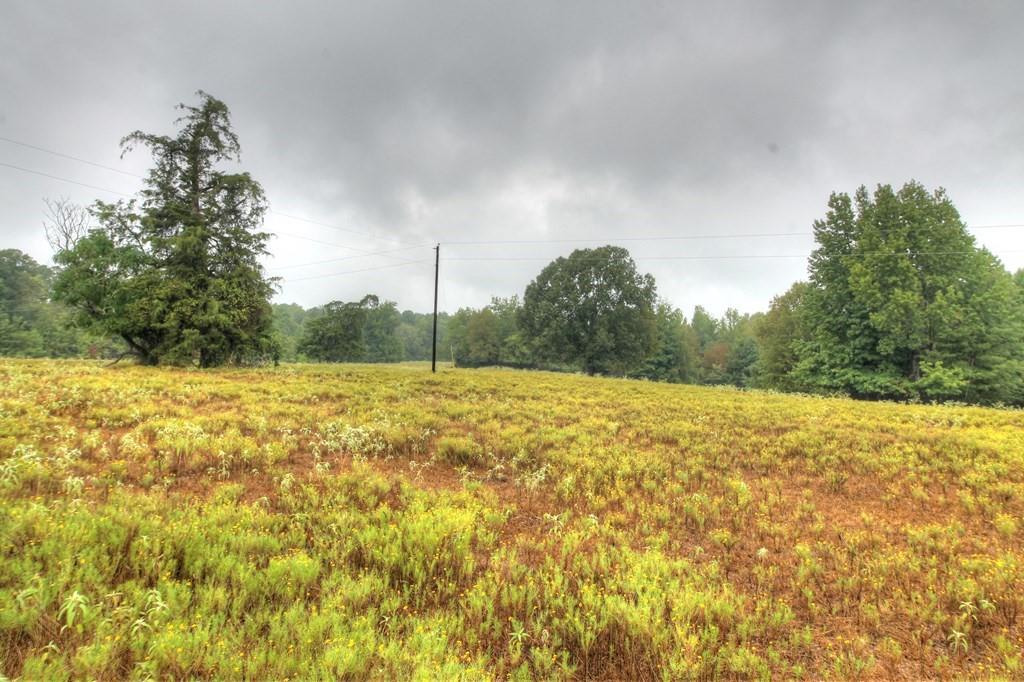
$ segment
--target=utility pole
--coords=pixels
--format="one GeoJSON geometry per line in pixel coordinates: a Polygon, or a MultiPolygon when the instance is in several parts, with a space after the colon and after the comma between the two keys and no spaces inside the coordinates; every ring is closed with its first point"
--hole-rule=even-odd
{"type": "Polygon", "coordinates": [[[431,369],[432,373],[436,373],[437,343],[437,325],[438,291],[439,269],[439,251],[440,247],[439,243],[435,247],[435,271],[434,294],[433,321],[432,348],[432,362],[431,369]]]}

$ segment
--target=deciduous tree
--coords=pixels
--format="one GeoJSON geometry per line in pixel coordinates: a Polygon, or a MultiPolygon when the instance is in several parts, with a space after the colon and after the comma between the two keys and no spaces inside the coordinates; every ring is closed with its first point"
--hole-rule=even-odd
{"type": "Polygon", "coordinates": [[[358,362],[366,359],[366,347],[363,331],[367,316],[366,298],[359,302],[348,302],[334,301],[325,305],[317,316],[306,321],[302,338],[298,345],[298,352],[313,360],[328,362],[358,362]]]}
{"type": "Polygon", "coordinates": [[[654,310],[656,293],[653,276],[639,274],[629,252],[620,247],[605,246],[600,248],[576,250],[569,257],[561,257],[550,263],[526,289],[520,321],[522,330],[539,359],[577,365],[589,374],[601,373],[622,375],[639,367],[655,346],[656,330],[654,310]]]}
{"type": "Polygon", "coordinates": [[[826,217],[814,224],[818,247],[810,259],[810,286],[805,296],[805,321],[812,333],[801,350],[795,375],[800,382],[823,389],[844,391],[856,396],[879,398],[961,399],[976,402],[1020,402],[1024,397],[1024,379],[1021,368],[1024,323],[1011,276],[991,253],[977,246],[945,191],[930,192],[914,181],[897,191],[883,184],[871,194],[862,186],[853,197],[833,193],[826,217]]]}
{"type": "Polygon", "coordinates": [[[759,355],[757,371],[759,386],[781,390],[799,390],[800,386],[793,372],[799,359],[799,344],[807,340],[808,331],[803,316],[803,300],[809,287],[806,282],[797,282],[787,292],[773,299],[769,311],[755,327],[759,345],[759,355]]]}
{"type": "Polygon", "coordinates": [[[664,302],[660,302],[655,310],[657,334],[656,344],[653,351],[644,361],[641,367],[631,375],[636,377],[673,383],[694,383],[698,378],[698,367],[699,345],[696,334],[687,323],[681,311],[664,302]]]}

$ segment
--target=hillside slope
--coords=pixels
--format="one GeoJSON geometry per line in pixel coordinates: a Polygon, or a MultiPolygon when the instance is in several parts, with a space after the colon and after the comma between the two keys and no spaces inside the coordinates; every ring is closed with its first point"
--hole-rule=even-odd
{"type": "Polygon", "coordinates": [[[64,362],[0,360],[0,673],[25,679],[98,678],[334,679],[338,677],[404,679],[610,679],[1024,676],[1024,413],[975,408],[903,406],[516,371],[450,369],[433,376],[421,366],[289,366],[273,370],[196,372],[64,362]]]}

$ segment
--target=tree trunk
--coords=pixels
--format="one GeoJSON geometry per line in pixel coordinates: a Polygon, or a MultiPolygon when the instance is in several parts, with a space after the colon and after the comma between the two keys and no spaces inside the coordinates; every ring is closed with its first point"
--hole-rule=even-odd
{"type": "Polygon", "coordinates": [[[147,366],[154,366],[158,364],[159,358],[153,354],[150,350],[126,335],[122,335],[122,338],[128,345],[140,364],[147,366]]]}

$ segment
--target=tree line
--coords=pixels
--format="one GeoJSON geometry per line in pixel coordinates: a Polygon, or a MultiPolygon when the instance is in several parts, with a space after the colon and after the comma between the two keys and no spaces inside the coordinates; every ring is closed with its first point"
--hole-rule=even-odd
{"type": "Polygon", "coordinates": [[[92,334],[72,325],[73,310],[52,300],[52,289],[57,270],[39,263],[29,256],[16,249],[0,250],[0,356],[41,358],[108,357],[120,351],[117,344],[104,336],[92,334]]]}
{"type": "MultiPolygon", "coordinates": [[[[826,216],[814,223],[816,247],[808,262],[809,278],[773,300],[769,312],[745,315],[731,309],[718,319],[699,306],[688,316],[660,297],[653,276],[639,272],[628,251],[615,246],[581,249],[547,264],[519,297],[493,298],[488,305],[439,315],[439,357],[465,367],[494,365],[554,369],[682,383],[724,384],[882,399],[1024,404],[1024,270],[1011,275],[994,255],[976,244],[946,193],[911,182],[898,189],[886,185],[831,195],[826,216]]],[[[133,132],[121,140],[124,152],[145,146],[154,158],[138,200],[94,203],[88,210],[53,202],[47,231],[57,267],[44,267],[17,250],[0,251],[0,354],[28,356],[132,356],[141,364],[190,364],[202,367],[290,360],[381,362],[429,359],[433,319],[369,294],[357,301],[336,301],[308,310],[294,304],[270,304],[277,283],[259,265],[270,235],[261,230],[267,204],[261,186],[245,172],[226,172],[221,165],[239,158],[240,146],[224,103],[200,91],[198,106],[183,105],[175,136],[133,132]]]]}
{"type": "MultiPolygon", "coordinates": [[[[660,300],[654,307],[648,350],[634,366],[616,357],[617,346],[609,346],[607,358],[591,355],[589,361],[617,367],[617,371],[591,366],[590,374],[603,374],[677,383],[727,384],[751,387],[759,385],[756,377],[759,343],[754,333],[764,314],[745,315],[730,308],[722,318],[716,318],[698,305],[690,320],[679,310],[660,300]]],[[[306,310],[295,304],[274,304],[275,327],[282,346],[282,361],[390,362],[430,360],[432,314],[399,310],[393,301],[376,302],[377,296],[367,295],[375,304],[360,314],[353,314],[362,302],[335,302],[306,310]]],[[[495,297],[482,308],[463,308],[452,314],[438,313],[438,358],[464,368],[496,366],[587,372],[585,362],[568,354],[551,355],[540,352],[537,340],[522,330],[523,301],[517,295],[506,298],[495,297]]]]}

